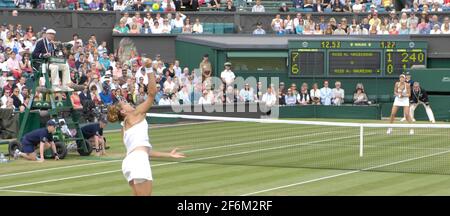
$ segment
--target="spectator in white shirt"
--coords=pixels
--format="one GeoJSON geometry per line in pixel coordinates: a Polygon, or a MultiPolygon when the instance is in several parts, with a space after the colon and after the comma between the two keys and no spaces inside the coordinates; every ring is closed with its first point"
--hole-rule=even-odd
{"type": "Polygon", "coordinates": [[[196,33],[199,34],[203,33],[203,27],[199,20],[199,18],[196,18],[195,22],[192,28],[192,33],[196,33]]]}
{"type": "Polygon", "coordinates": [[[258,22],[257,25],[257,27],[253,32],[254,35],[262,35],[266,34],[265,30],[262,28],[262,24],[258,22]]]}
{"type": "Polygon", "coordinates": [[[180,91],[179,91],[177,95],[179,100],[181,100],[183,104],[191,104],[190,97],[189,89],[185,86],[184,85],[180,91]]]}
{"type": "Polygon", "coordinates": [[[308,87],[307,83],[303,83],[300,91],[298,95],[297,93],[297,102],[302,105],[306,105],[310,103],[311,99],[310,100],[310,96],[308,92],[308,87]]]}
{"type": "Polygon", "coordinates": [[[189,77],[190,79],[189,68],[185,67],[183,70],[183,73],[181,75],[177,76],[179,79],[179,83],[180,81],[181,85],[185,85],[190,82],[189,77]]]}
{"type": "Polygon", "coordinates": [[[221,72],[221,78],[225,85],[228,86],[233,84],[235,77],[235,75],[233,71],[231,71],[231,66],[232,66],[230,62],[226,62],[224,65],[225,68],[224,71],[221,72]]]}
{"type": "Polygon", "coordinates": [[[171,94],[171,93],[175,93],[176,89],[176,85],[175,82],[173,82],[172,78],[169,76],[167,76],[167,80],[165,81],[163,85],[164,91],[164,93],[171,94]]]}
{"type": "Polygon", "coordinates": [[[150,26],[153,26],[154,22],[153,18],[151,17],[151,13],[146,13],[146,16],[144,18],[144,23],[147,22],[148,22],[150,26]]]}
{"type": "Polygon", "coordinates": [[[165,10],[167,7],[168,9],[168,5],[170,5],[170,9],[171,8],[175,9],[175,5],[173,1],[169,0],[164,0],[163,2],[162,0],[161,7],[161,8],[165,10]]]}
{"type": "Polygon", "coordinates": [[[5,22],[1,27],[0,25],[0,38],[4,41],[6,41],[7,37],[7,33],[10,31],[7,29],[7,26],[5,22]]]}
{"type": "Polygon", "coordinates": [[[164,19],[162,27],[162,33],[169,34],[171,33],[171,29],[172,29],[168,19],[164,19]]]}
{"type": "Polygon", "coordinates": [[[105,46],[107,46],[107,42],[106,41],[102,41],[102,42],[98,47],[97,49],[98,51],[99,56],[102,56],[104,52],[105,53],[108,53],[107,47],[105,46]]]}
{"type": "Polygon", "coordinates": [[[239,101],[244,102],[253,102],[254,99],[254,95],[253,90],[249,85],[249,83],[245,83],[245,87],[244,88],[240,90],[239,97],[239,101]]]}
{"type": "Polygon", "coordinates": [[[430,32],[430,34],[441,34],[441,32],[440,28],[438,24],[435,24],[433,28],[430,32]]]}
{"type": "Polygon", "coordinates": [[[163,24],[164,18],[160,16],[162,15],[159,13],[157,13],[155,19],[153,20],[159,22],[160,26],[163,24]]]}
{"type": "Polygon", "coordinates": [[[266,93],[262,96],[262,103],[268,107],[271,107],[275,105],[276,103],[277,98],[275,92],[274,94],[273,90],[271,86],[269,86],[266,93]]]}
{"type": "Polygon", "coordinates": [[[158,21],[154,22],[154,24],[151,28],[151,33],[154,34],[161,34],[163,31],[162,27],[160,27],[160,25],[158,21]]]}
{"type": "Polygon", "coordinates": [[[441,33],[444,34],[450,34],[450,26],[449,17],[446,17],[445,16],[444,21],[441,27],[441,33]]]}
{"type": "Polygon", "coordinates": [[[321,96],[319,88],[318,90],[318,85],[319,84],[315,83],[314,82],[313,87],[310,91],[311,103],[315,105],[320,105],[321,101],[321,96]]]}
{"type": "Polygon", "coordinates": [[[252,7],[252,12],[265,12],[265,9],[263,5],[261,5],[261,0],[256,0],[256,4],[252,7]]]}
{"type": "Polygon", "coordinates": [[[198,102],[198,104],[204,104],[208,105],[212,104],[212,101],[211,101],[207,90],[204,90],[203,93],[198,102]]]}
{"type": "Polygon", "coordinates": [[[175,76],[178,77],[182,76],[181,75],[182,69],[181,69],[179,60],[175,60],[174,62],[174,66],[173,68],[175,72],[175,76]]]}
{"type": "Polygon", "coordinates": [[[80,43],[78,44],[83,44],[82,39],[80,39],[78,34],[73,34],[73,40],[68,42],[69,43],[73,46],[75,46],[75,43],[78,42],[80,43]]]}
{"type": "Polygon", "coordinates": [[[167,94],[163,94],[163,98],[160,99],[158,103],[158,105],[171,105],[171,101],[168,96],[167,94]]]}
{"type": "Polygon", "coordinates": [[[356,0],[354,5],[352,7],[353,12],[357,13],[364,12],[362,9],[363,7],[361,3],[360,4],[360,0],[356,0]]]}
{"type": "Polygon", "coordinates": [[[114,3],[113,10],[116,11],[122,11],[126,9],[127,5],[123,3],[123,0],[118,0],[114,3]]]}
{"type": "Polygon", "coordinates": [[[333,97],[333,104],[338,106],[344,103],[344,98],[345,94],[344,93],[344,89],[341,88],[341,83],[340,81],[336,81],[335,83],[335,87],[332,91],[333,97]]]}
{"type": "Polygon", "coordinates": [[[131,26],[132,22],[133,24],[133,20],[130,16],[129,18],[129,14],[130,13],[126,12],[125,11],[124,16],[121,20],[123,19],[126,20],[126,25],[131,26]]]}
{"type": "Polygon", "coordinates": [[[176,15],[175,19],[172,20],[172,28],[178,28],[182,29],[184,25],[184,21],[186,18],[187,17],[183,14],[179,12],[177,12],[176,15]]]}
{"type": "Polygon", "coordinates": [[[285,100],[284,98],[286,105],[290,105],[291,106],[296,104],[297,102],[297,97],[293,94],[293,90],[290,88],[289,88],[286,95],[285,96],[285,100]]]}
{"type": "Polygon", "coordinates": [[[144,80],[143,83],[146,85],[148,85],[148,76],[146,74],[151,72],[152,70],[151,66],[150,68],[145,68],[147,67],[143,66],[142,67],[137,70],[139,71],[137,71],[135,76],[136,78],[136,80],[140,80],[141,76],[144,80]]]}
{"type": "Polygon", "coordinates": [[[324,81],[324,87],[320,89],[320,93],[321,103],[323,105],[331,105],[331,100],[333,95],[332,94],[332,90],[327,86],[329,86],[329,82],[328,81],[324,81]]]}

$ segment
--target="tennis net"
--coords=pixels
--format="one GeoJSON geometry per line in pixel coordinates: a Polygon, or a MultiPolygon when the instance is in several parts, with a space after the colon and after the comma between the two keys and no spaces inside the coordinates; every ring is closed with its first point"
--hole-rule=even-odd
{"type": "Polygon", "coordinates": [[[150,130],[150,137],[154,148],[167,150],[173,147],[179,147],[188,157],[181,162],[257,166],[264,166],[306,168],[375,171],[419,173],[442,174],[450,174],[450,124],[386,124],[310,121],[224,117],[149,113],[148,116],[155,119],[189,120],[189,123],[173,122],[171,127],[161,127],[150,130]]]}

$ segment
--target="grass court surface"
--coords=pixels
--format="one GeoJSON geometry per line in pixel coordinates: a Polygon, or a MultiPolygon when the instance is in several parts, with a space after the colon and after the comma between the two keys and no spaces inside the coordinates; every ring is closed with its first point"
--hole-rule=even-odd
{"type": "MultiPolygon", "coordinates": [[[[409,135],[409,129],[395,129],[391,135],[386,135],[386,128],[367,128],[364,132],[364,156],[359,158],[360,128],[346,127],[275,124],[231,122],[208,122],[200,124],[184,124],[175,126],[154,128],[150,129],[150,138],[154,149],[160,151],[169,151],[176,146],[189,157],[179,160],[153,158],[151,162],[154,181],[153,195],[199,195],[203,196],[216,195],[450,195],[450,129],[416,129],[414,135],[409,135]]],[[[121,140],[120,132],[108,132],[106,135],[110,148],[107,156],[99,157],[92,156],[82,157],[75,152],[70,152],[64,160],[56,161],[48,159],[43,163],[29,162],[22,159],[5,164],[0,164],[0,195],[131,195],[131,190],[121,173],[121,162],[125,155],[125,150],[121,140]]],[[[2,145],[0,151],[6,152],[7,145],[2,145]]],[[[363,121],[368,122],[386,123],[386,121],[363,121]]]]}

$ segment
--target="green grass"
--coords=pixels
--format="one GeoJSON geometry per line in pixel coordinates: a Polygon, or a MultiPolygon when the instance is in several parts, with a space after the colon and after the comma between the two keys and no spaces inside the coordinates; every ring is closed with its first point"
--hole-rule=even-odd
{"type": "MultiPolygon", "coordinates": [[[[394,129],[394,134],[387,136],[385,128],[366,128],[364,139],[365,143],[364,157],[359,157],[359,128],[299,125],[246,123],[230,122],[226,123],[210,123],[150,129],[150,139],[155,150],[168,151],[177,146],[189,157],[179,160],[159,159],[155,158],[151,161],[154,180],[153,195],[326,195],[450,195],[450,134],[448,129],[431,129],[417,130],[414,136],[407,135],[409,129],[394,129]]],[[[125,150],[119,133],[106,133],[110,148],[108,156],[98,157],[93,156],[83,157],[71,152],[66,159],[59,161],[48,160],[44,163],[39,163],[20,160],[0,165],[0,195],[131,195],[131,191],[121,173],[121,161],[125,155],[125,150]]],[[[2,145],[0,151],[6,152],[6,146],[2,145]]]]}

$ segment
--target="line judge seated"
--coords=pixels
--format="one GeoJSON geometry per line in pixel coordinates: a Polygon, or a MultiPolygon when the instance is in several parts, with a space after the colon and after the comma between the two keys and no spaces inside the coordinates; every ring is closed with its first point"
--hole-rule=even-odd
{"type": "MultiPolygon", "coordinates": [[[[60,90],[69,91],[73,91],[71,87],[72,85],[70,77],[70,73],[69,66],[65,63],[49,63],[49,69],[51,72],[50,76],[52,85],[54,91],[62,91],[60,90]],[[60,84],[59,71],[62,71],[62,87],[60,84]]],[[[56,31],[52,29],[48,29],[43,39],[38,41],[34,50],[32,54],[33,59],[45,59],[56,56],[55,53],[55,47],[54,43],[56,31]]]]}

